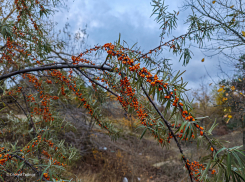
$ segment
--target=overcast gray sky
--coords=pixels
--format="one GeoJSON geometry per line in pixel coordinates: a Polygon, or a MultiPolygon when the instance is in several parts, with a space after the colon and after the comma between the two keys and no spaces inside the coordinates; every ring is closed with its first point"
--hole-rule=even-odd
{"type": "MultiPolygon", "coordinates": [[[[57,29],[62,29],[67,21],[70,25],[69,29],[74,35],[79,29],[84,29],[87,23],[87,33],[89,36],[86,43],[92,47],[95,45],[104,45],[105,43],[117,41],[120,33],[121,33],[121,39],[126,41],[130,47],[135,43],[138,42],[137,46],[141,48],[145,52],[158,46],[160,42],[160,25],[155,20],[156,15],[151,16],[153,8],[150,4],[151,0],[125,0],[121,1],[117,0],[113,1],[105,0],[67,0],[66,4],[69,8],[69,12],[63,10],[55,14],[53,20],[58,22],[57,29]]],[[[198,48],[193,48],[191,49],[194,54],[190,62],[186,67],[182,66],[182,62],[179,62],[179,56],[173,55],[167,47],[166,50],[161,54],[166,58],[173,59],[169,62],[174,65],[172,65],[173,70],[187,71],[182,76],[184,81],[188,81],[187,89],[196,89],[200,87],[201,77],[206,75],[204,82],[208,84],[213,82],[206,73],[205,68],[206,67],[210,75],[214,81],[218,81],[219,79],[218,75],[223,76],[218,69],[219,59],[222,63],[222,57],[215,56],[211,58],[207,58],[198,48]],[[205,58],[205,62],[201,62],[201,58],[205,58]]],[[[186,33],[188,26],[183,24],[189,14],[191,13],[189,9],[184,12],[179,13],[178,28],[168,37],[165,36],[165,40],[171,40],[174,36],[178,36],[186,33]]],[[[169,5],[168,11],[178,11],[183,4],[183,0],[174,1],[166,0],[164,5],[169,5]]],[[[221,64],[223,70],[229,75],[233,74],[233,67],[224,64],[221,64]]]]}

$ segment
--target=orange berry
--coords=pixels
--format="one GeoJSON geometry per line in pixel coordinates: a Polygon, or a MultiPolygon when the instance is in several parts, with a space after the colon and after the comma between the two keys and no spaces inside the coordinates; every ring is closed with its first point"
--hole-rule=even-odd
{"type": "Polygon", "coordinates": [[[213,153],[214,149],[212,146],[210,149],[213,153]]]}
{"type": "Polygon", "coordinates": [[[200,135],[203,136],[203,131],[200,131],[200,135]]]}

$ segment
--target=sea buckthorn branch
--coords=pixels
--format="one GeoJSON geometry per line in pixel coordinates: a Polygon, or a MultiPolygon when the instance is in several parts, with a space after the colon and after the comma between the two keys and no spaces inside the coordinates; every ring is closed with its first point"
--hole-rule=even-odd
{"type": "Polygon", "coordinates": [[[72,68],[81,68],[79,67],[86,68],[92,68],[105,70],[110,71],[112,71],[111,68],[105,67],[101,68],[100,66],[88,65],[57,65],[55,66],[38,67],[28,69],[24,69],[17,71],[7,74],[0,76],[0,80],[2,80],[10,77],[16,75],[23,73],[25,73],[35,71],[48,70],[55,69],[72,68]]]}
{"type": "MultiPolygon", "coordinates": [[[[56,149],[57,151],[57,146],[56,149]]],[[[53,146],[53,145],[52,144],[52,146],[53,146]]],[[[32,145],[32,147],[33,147],[33,146],[32,145]]]]}
{"type": "MultiPolygon", "coordinates": [[[[4,162],[2,161],[1,160],[5,160],[7,158],[3,159],[0,159],[0,160],[1,167],[4,169],[1,171],[7,172],[11,174],[12,174],[14,173],[5,167],[7,166],[4,166],[4,162]]],[[[19,176],[15,176],[15,178],[19,179],[19,176]]],[[[2,179],[3,179],[1,175],[0,177],[2,179]]],[[[11,159],[11,157],[8,158],[11,159]]]]}
{"type": "MultiPolygon", "coordinates": [[[[10,154],[11,157],[14,157],[20,160],[24,161],[25,164],[30,168],[39,176],[41,176],[42,172],[43,171],[39,171],[31,164],[25,159],[19,156],[20,155],[14,155],[16,154],[12,155],[14,154],[10,154]]],[[[45,177],[42,177],[42,180],[47,181],[45,177]]]]}
{"type": "MultiPolygon", "coordinates": [[[[38,135],[37,139],[39,139],[33,142],[33,143],[28,145],[28,146],[24,148],[24,152],[25,150],[27,154],[28,153],[31,151],[26,149],[29,149],[31,145],[32,147],[31,149],[36,146],[39,146],[41,142],[42,141],[41,139],[41,135],[38,135]]],[[[62,165],[63,167],[67,165],[68,164],[64,164],[59,162],[55,159],[53,159],[49,153],[47,151],[43,150],[42,153],[45,156],[49,159],[53,161],[53,165],[60,165],[60,166],[62,165]]],[[[44,138],[43,137],[43,141],[47,143],[50,147],[54,148],[54,151],[57,151],[59,147],[55,146],[53,142],[51,140],[47,140],[44,138]]],[[[64,160],[65,159],[67,158],[60,152],[57,153],[57,154],[60,159],[61,156],[64,160]]],[[[47,175],[44,177],[48,179],[48,176],[47,175]]],[[[41,165],[40,167],[40,172],[41,170],[41,165]]],[[[19,151],[22,152],[22,150],[19,151]]],[[[37,147],[39,148],[41,147],[37,147]]],[[[43,146],[42,147],[43,149],[43,146]]]]}
{"type": "MultiPolygon", "coordinates": [[[[31,127],[33,128],[34,136],[35,137],[37,137],[37,130],[33,122],[32,117],[29,118],[27,114],[23,108],[24,107],[20,106],[21,105],[17,102],[18,104],[21,108],[24,113],[28,119],[29,120],[30,118],[31,127]]],[[[15,83],[18,87],[18,91],[20,91],[22,93],[26,107],[29,114],[30,114],[29,107],[28,107],[25,93],[23,91],[22,87],[19,86],[17,82],[16,84],[16,81],[12,79],[13,83],[14,81],[15,83]]],[[[42,149],[38,148],[38,159],[40,163],[41,164],[42,164],[41,155],[41,150],[42,149]]],[[[41,170],[41,167],[40,168],[41,170]]]]}
{"type": "MultiPolygon", "coordinates": [[[[166,89],[166,87],[164,87],[165,89],[167,92],[169,96],[165,96],[165,98],[173,97],[173,92],[171,92],[167,90],[166,89]]],[[[178,101],[178,99],[175,95],[175,101],[179,103],[178,104],[178,107],[179,105],[181,111],[183,111],[182,105],[184,104],[178,102],[178,101]]],[[[214,146],[205,134],[205,137],[208,141],[212,147],[211,149],[212,151],[212,148],[215,149],[216,153],[217,151],[214,146]]],[[[189,115],[185,116],[185,119],[189,119],[191,122],[191,120],[194,121],[196,120],[190,115],[191,116],[187,116],[189,115]]],[[[194,125],[199,129],[201,134],[203,134],[203,130],[202,132],[203,128],[202,127],[200,128],[196,126],[198,126],[200,125],[196,125],[194,122],[194,125]]],[[[151,84],[153,80],[156,80],[152,77],[146,77],[148,78],[148,82],[151,82],[151,84]]],[[[131,63],[131,65],[133,65],[131,61],[129,64],[131,63]]],[[[153,85],[155,85],[155,82],[153,82],[153,85]]],[[[108,45],[107,46],[107,47],[111,45],[110,44],[108,45]]],[[[177,106],[176,104],[173,106],[177,106]]],[[[103,45],[106,46],[106,45],[107,44],[103,45]]],[[[114,52],[113,52],[114,54],[116,53],[114,52]]],[[[125,60],[127,60],[126,57],[125,60]]],[[[116,55],[119,56],[121,55],[116,55]]],[[[144,71],[143,74],[145,73],[144,71]]],[[[184,113],[187,114],[189,113],[184,113]]]]}
{"type": "MultiPolygon", "coordinates": [[[[39,1],[35,1],[35,4],[33,4],[32,2],[30,7],[27,7],[26,1],[22,0],[15,0],[15,2],[14,2],[16,6],[16,8],[19,13],[18,17],[17,15],[18,20],[16,21],[14,29],[16,29],[17,26],[21,20],[22,16],[24,15],[21,15],[25,12],[26,12],[30,19],[36,31],[41,35],[42,35],[42,31],[40,30],[39,29],[38,25],[36,23],[32,18],[32,16],[30,12],[31,12],[31,7],[32,6],[36,4],[38,5],[39,3],[39,1]],[[22,4],[22,8],[21,6],[22,4]]],[[[45,11],[45,10],[41,4],[39,6],[41,10],[40,13],[41,17],[43,13],[41,12],[45,11]]],[[[47,12],[47,9],[46,10],[47,12]]]]}
{"type": "MultiPolygon", "coordinates": [[[[15,65],[18,70],[19,68],[17,67],[20,67],[20,64],[23,68],[23,64],[24,65],[26,64],[24,63],[21,64],[20,61],[22,60],[17,60],[19,61],[18,62],[14,62],[12,58],[14,55],[15,57],[15,53],[12,53],[11,49],[13,49],[17,51],[17,52],[21,52],[19,53],[21,54],[16,58],[19,59],[20,55],[21,55],[25,56],[26,55],[30,56],[32,54],[27,54],[27,50],[26,52],[25,49],[23,47],[19,46],[19,42],[18,44],[14,42],[10,41],[10,38],[7,38],[7,44],[8,50],[6,51],[10,51],[10,54],[12,54],[12,57],[9,56],[4,53],[3,52],[3,57],[2,55],[1,60],[5,59],[9,62],[12,62],[10,63],[15,65]],[[16,49],[16,47],[20,47],[22,49],[16,49]]],[[[35,60],[35,58],[32,59],[35,60]]],[[[38,64],[38,61],[37,62],[38,64]]]]}
{"type": "Polygon", "coordinates": [[[173,131],[170,126],[171,126],[169,122],[168,124],[168,121],[163,117],[161,113],[153,102],[152,100],[147,93],[142,84],[141,87],[148,99],[151,103],[155,109],[161,117],[165,123],[168,128],[168,129],[171,133],[172,137],[173,136],[176,143],[178,147],[181,154],[182,154],[184,162],[186,163],[189,174],[191,181],[193,181],[192,178],[191,171],[188,164],[187,165],[187,160],[183,153],[183,151],[180,144],[177,139],[176,136],[175,136],[173,131]]]}
{"type": "MultiPolygon", "coordinates": [[[[188,166],[189,174],[190,174],[190,178],[192,175],[191,174],[192,172],[190,170],[188,166]]],[[[167,124],[169,128],[171,127],[170,124],[167,123],[167,124]]],[[[148,94],[145,92],[145,93],[148,97],[149,98],[148,94]]],[[[180,151],[182,152],[182,149],[180,148],[180,151]]],[[[157,107],[154,105],[155,108],[157,107]]],[[[178,143],[177,139],[175,138],[178,143]]],[[[123,74],[121,74],[121,77],[123,74]]],[[[145,91],[144,88],[142,88],[145,91]]],[[[171,135],[170,135],[170,138],[171,138],[171,135]]],[[[187,164],[187,161],[186,161],[186,164],[187,164]]],[[[125,77],[127,79],[127,77],[125,77]]],[[[158,109],[157,110],[159,112],[158,109]]],[[[177,143],[177,145],[179,144],[177,143]]],[[[149,127],[148,125],[147,126],[149,127]]],[[[153,134],[154,134],[154,131],[153,134]]],[[[189,165],[186,165],[189,166],[189,165]]],[[[172,132],[173,133],[173,131],[172,132]]],[[[122,80],[121,81],[122,81],[122,80]]],[[[121,102],[122,103],[122,102],[121,102]]],[[[125,106],[126,107],[126,106],[125,106]]],[[[174,135],[174,134],[173,135],[174,135]]],[[[156,137],[156,136],[155,136],[156,137]]],[[[175,136],[174,137],[175,137],[175,136]]],[[[183,153],[182,154],[183,154],[183,153]]],[[[185,159],[185,158],[184,158],[185,159]]],[[[192,178],[191,179],[192,179],[192,178]]]]}
{"type": "MultiPolygon", "coordinates": [[[[25,164],[30,168],[31,168],[39,177],[42,172],[39,171],[31,164],[25,159],[24,160],[24,156],[22,157],[18,156],[20,155],[14,154],[18,151],[16,151],[12,153],[6,153],[10,151],[8,150],[7,152],[6,150],[3,146],[0,151],[2,153],[4,153],[3,159],[0,159],[0,162],[1,166],[4,167],[5,171],[9,173],[13,173],[11,171],[6,168],[5,169],[4,163],[8,161],[9,160],[15,160],[13,161],[18,162],[14,159],[12,158],[14,157],[23,161],[24,161],[25,164]]],[[[0,158],[2,157],[2,154],[0,154],[0,158]]],[[[14,176],[17,177],[18,179],[18,176],[14,176]]],[[[45,179],[42,180],[46,181],[45,179]]]]}
{"type": "MultiPolygon", "coordinates": [[[[48,43],[44,44],[42,44],[41,38],[46,39],[43,36],[42,30],[40,28],[36,23],[31,17],[31,13],[32,13],[30,9],[31,9],[31,6],[36,6],[32,2],[30,7],[27,7],[26,1],[20,1],[16,0],[15,3],[16,8],[19,13],[18,20],[17,22],[16,20],[14,27],[13,26],[14,37],[15,39],[19,38],[22,40],[28,41],[27,40],[25,37],[25,35],[29,34],[34,41],[34,43],[38,44],[36,43],[39,41],[41,44],[41,46],[37,46],[46,52],[49,52],[50,47],[48,43]],[[20,27],[19,25],[18,29],[16,28],[20,21],[23,16],[25,20],[27,18],[26,14],[28,15],[35,29],[38,33],[39,37],[42,37],[38,40],[37,37],[33,34],[31,34],[31,33],[28,28],[29,28],[27,24],[26,26],[26,21],[22,21],[20,27]],[[23,33],[20,29],[24,27],[25,25],[25,30],[27,30],[27,33],[23,33]]],[[[46,11],[46,12],[50,10],[44,10],[43,6],[41,5],[39,5],[40,9],[41,9],[40,14],[41,17],[43,13],[42,12],[46,11]]],[[[12,40],[12,33],[11,35],[8,35],[6,36],[12,40]]],[[[38,0],[37,2],[36,0],[36,4],[39,4],[38,0]]],[[[40,57],[44,56],[42,55],[44,54],[40,54],[40,57]]],[[[46,40],[43,42],[47,42],[46,40]]],[[[26,43],[25,44],[26,46],[26,43]]]]}
{"type": "MultiPolygon", "coordinates": [[[[192,117],[188,116],[186,116],[186,119],[193,120],[192,117]]],[[[169,99],[172,95],[172,93],[170,93],[170,96],[167,96],[164,98],[169,97],[169,99]]],[[[180,106],[184,105],[182,103],[178,103],[179,107],[180,106]]],[[[203,134],[203,131],[199,132],[202,134],[203,134]]],[[[149,82],[152,80],[148,81],[149,82]]],[[[176,103],[175,105],[177,106],[176,103]]],[[[212,147],[211,150],[213,149],[212,147]]],[[[124,63],[126,63],[125,61],[124,63]]],[[[150,78],[152,78],[151,76],[150,78]]],[[[125,57],[124,56],[124,58],[125,58],[125,57]]],[[[132,64],[131,63],[131,65],[132,65],[132,64]]],[[[154,83],[153,82],[153,84],[154,84],[154,83]]],[[[177,101],[176,100],[176,102],[177,102],[177,101]]],[[[182,108],[182,110],[183,110],[183,109],[182,108]]],[[[188,113],[188,112],[187,111],[187,113],[188,113]]],[[[195,124],[195,126],[196,126],[196,125],[195,124]]]]}

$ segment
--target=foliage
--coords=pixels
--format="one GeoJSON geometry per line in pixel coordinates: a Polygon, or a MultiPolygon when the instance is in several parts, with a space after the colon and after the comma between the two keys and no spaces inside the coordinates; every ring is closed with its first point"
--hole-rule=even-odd
{"type": "MultiPolygon", "coordinates": [[[[242,126],[240,127],[245,127],[244,118],[244,113],[243,115],[244,107],[244,80],[245,80],[244,76],[235,74],[237,75],[234,75],[231,81],[227,80],[223,80],[219,82],[220,86],[220,89],[218,90],[220,97],[221,95],[219,102],[217,102],[218,105],[222,105],[225,109],[223,110],[227,113],[223,117],[227,118],[227,122],[228,124],[232,117],[233,123],[239,124],[237,126],[237,127],[242,126]]],[[[241,64],[237,64],[237,68],[243,73],[244,73],[244,69],[245,68],[241,67],[243,63],[243,59],[244,55],[239,59],[241,64]]]]}
{"type": "MultiPolygon", "coordinates": [[[[79,107],[86,108],[86,114],[90,115],[91,123],[95,123],[107,132],[113,141],[120,137],[120,132],[114,127],[112,123],[104,118],[101,109],[112,94],[118,100],[125,112],[137,116],[143,130],[141,139],[148,130],[163,147],[168,146],[172,139],[176,143],[191,181],[205,180],[206,181],[215,180],[219,181],[220,177],[228,181],[231,177],[238,181],[245,180],[244,155],[237,146],[230,149],[224,148],[220,142],[210,137],[215,126],[216,122],[209,128],[204,128],[199,124],[203,117],[194,117],[192,103],[184,99],[185,87],[188,83],[179,78],[184,72],[174,75],[166,71],[171,71],[162,60],[153,60],[153,56],[162,50],[163,46],[170,46],[174,54],[183,50],[184,64],[188,63],[190,59],[190,51],[177,43],[178,38],[174,39],[170,45],[169,41],[143,54],[138,50],[121,45],[120,36],[118,41],[113,44],[108,42],[102,46],[96,46],[77,55],[71,55],[68,60],[54,49],[54,43],[45,36],[45,30],[38,19],[44,15],[48,16],[51,10],[44,8],[44,4],[36,0],[15,0],[13,6],[19,14],[14,21],[6,19],[1,22],[1,35],[5,43],[1,48],[1,68],[6,68],[0,77],[1,81],[11,80],[16,86],[7,91],[6,83],[2,84],[3,96],[16,94],[19,99],[15,99],[18,106],[27,117],[24,121],[15,117],[13,112],[8,113],[8,119],[1,127],[4,139],[8,139],[6,143],[1,143],[0,159],[2,180],[6,178],[7,173],[22,173],[30,171],[35,172],[37,180],[70,180],[61,172],[69,165],[80,157],[76,148],[64,145],[64,141],[60,141],[58,135],[67,130],[77,129],[71,124],[62,122],[58,112],[55,108],[59,103],[70,102],[75,94],[78,99],[79,107]],[[190,162],[185,155],[180,142],[183,141],[188,142],[194,138],[208,148],[207,155],[198,162],[190,162]],[[104,62],[91,60],[84,55],[94,52],[106,52],[107,56],[104,62]],[[62,61],[51,61],[49,57],[50,53],[55,53],[62,61]],[[14,77],[26,79],[32,84],[19,84],[14,77]],[[154,100],[165,108],[164,112],[160,112],[154,100]],[[26,136],[20,145],[14,140],[26,136]],[[10,134],[15,133],[14,138],[6,132],[6,127],[10,134]],[[168,115],[169,108],[173,108],[168,115]],[[37,71],[39,75],[32,74],[37,71]]],[[[170,32],[175,24],[175,16],[179,13],[165,15],[165,8],[162,4],[161,7],[153,11],[160,11],[159,19],[166,22],[165,30],[168,26],[170,32]]],[[[202,27],[203,35],[208,36],[208,22],[197,22],[202,27]]],[[[186,36],[190,37],[191,31],[184,36],[180,36],[183,44],[186,36]]],[[[153,1],[159,7],[159,2],[153,1]]],[[[58,1],[51,1],[55,4],[58,1]]]]}

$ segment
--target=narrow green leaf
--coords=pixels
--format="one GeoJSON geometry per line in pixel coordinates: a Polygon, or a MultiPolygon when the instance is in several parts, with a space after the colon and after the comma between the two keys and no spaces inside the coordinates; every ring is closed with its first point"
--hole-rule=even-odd
{"type": "Polygon", "coordinates": [[[216,125],[216,119],[215,117],[215,121],[208,131],[209,134],[211,134],[213,130],[218,124],[218,122],[216,125]]]}
{"type": "Polygon", "coordinates": [[[215,160],[218,154],[222,151],[228,149],[224,147],[220,149],[216,154],[214,158],[214,160],[215,160]]]}
{"type": "Polygon", "coordinates": [[[229,152],[228,151],[227,158],[227,172],[228,180],[230,178],[231,170],[231,156],[229,152]]]}
{"type": "Polygon", "coordinates": [[[145,128],[140,138],[141,140],[145,134],[147,130],[147,128],[145,128]]]}
{"type": "MultiPolygon", "coordinates": [[[[188,130],[188,128],[191,123],[189,121],[186,126],[184,131],[183,136],[183,138],[188,130]]],[[[188,134],[188,133],[187,132],[187,134],[188,134]]]]}
{"type": "Polygon", "coordinates": [[[232,152],[232,154],[237,160],[239,164],[240,168],[244,168],[244,166],[241,162],[241,160],[239,156],[234,152],[232,152]]]}
{"type": "Polygon", "coordinates": [[[200,179],[201,180],[202,180],[208,171],[210,167],[212,159],[211,161],[210,159],[206,167],[206,168],[203,173],[200,179]]]}

